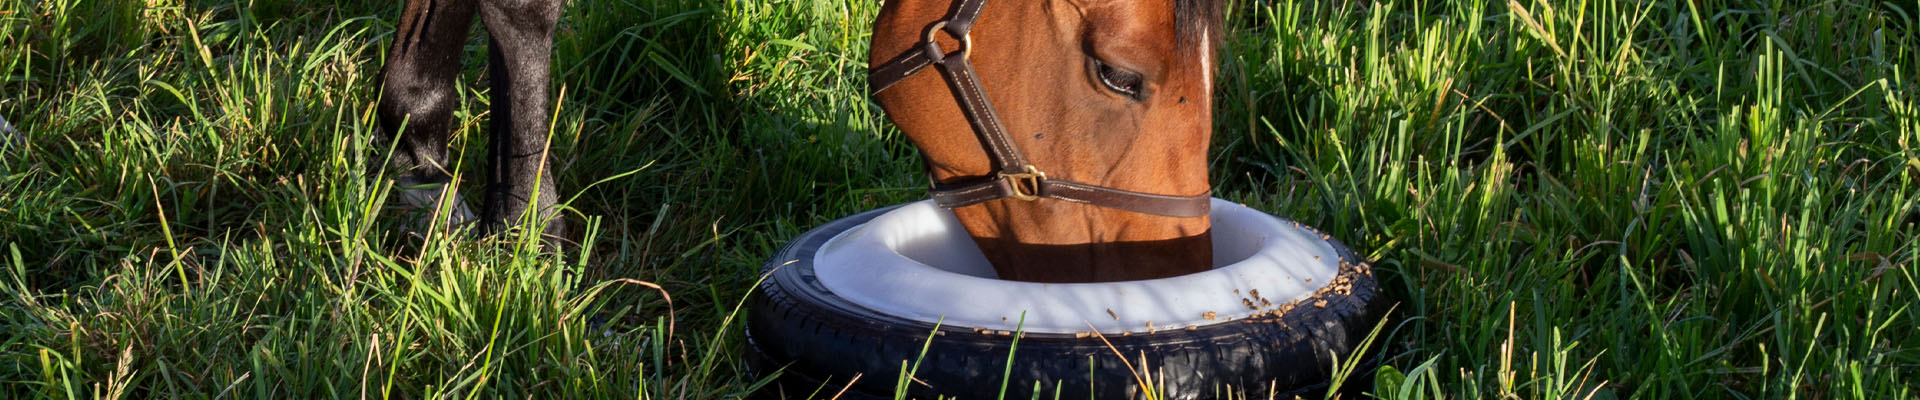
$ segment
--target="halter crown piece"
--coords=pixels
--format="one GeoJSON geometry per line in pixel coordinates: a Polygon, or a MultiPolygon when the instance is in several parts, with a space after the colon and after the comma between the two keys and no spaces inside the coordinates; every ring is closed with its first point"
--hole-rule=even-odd
{"type": "Polygon", "coordinates": [[[994,175],[956,184],[941,184],[936,181],[930,191],[937,205],[947,208],[957,208],[1005,198],[1030,201],[1046,198],[1146,214],[1185,218],[1206,216],[1209,212],[1210,190],[1197,195],[1181,196],[1144,193],[1051,178],[1027,160],[1012,140],[983,89],[969,59],[973,44],[969,32],[984,7],[986,0],[957,0],[946,19],[934,22],[925,32],[919,45],[869,71],[870,93],[878,93],[932,65],[939,70],[964,115],[993,162],[994,175]],[[940,31],[957,39],[961,49],[951,53],[941,48],[936,39],[940,31]]]}

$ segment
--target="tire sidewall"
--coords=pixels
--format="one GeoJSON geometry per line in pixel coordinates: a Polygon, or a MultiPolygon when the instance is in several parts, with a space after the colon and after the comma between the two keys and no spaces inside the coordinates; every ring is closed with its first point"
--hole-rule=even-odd
{"type": "MultiPolygon", "coordinates": [[[[753,363],[760,374],[781,373],[771,389],[790,397],[819,392],[830,395],[853,382],[848,392],[875,396],[893,393],[904,368],[914,368],[913,377],[924,384],[908,384],[908,394],[915,397],[994,398],[1001,394],[1001,382],[1007,382],[1004,394],[1017,398],[1031,397],[1035,382],[1041,382],[1041,396],[1057,392],[1064,398],[1133,398],[1142,395],[1131,371],[1145,364],[1167,398],[1212,398],[1232,391],[1260,395],[1322,391],[1335,363],[1358,347],[1388,306],[1368,264],[1343,262],[1333,283],[1279,313],[1172,330],[1114,335],[1017,333],[921,322],[870,310],[838,296],[821,284],[813,265],[814,256],[829,239],[893,209],[895,205],[836,220],[802,234],[774,255],[762,269],[763,282],[752,296],[747,328],[753,363]],[[1006,368],[1010,351],[1016,368],[1006,368]]],[[[1360,260],[1344,243],[1327,239],[1342,260],[1360,260]]]]}

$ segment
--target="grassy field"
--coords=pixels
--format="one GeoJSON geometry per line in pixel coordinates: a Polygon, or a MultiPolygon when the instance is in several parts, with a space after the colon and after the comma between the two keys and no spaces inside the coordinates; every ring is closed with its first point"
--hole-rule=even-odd
{"type": "MultiPolygon", "coordinates": [[[[574,0],[556,43],[557,120],[553,132],[562,193],[585,234],[577,254],[544,253],[530,240],[436,236],[416,243],[396,233],[385,180],[360,174],[388,150],[370,141],[376,75],[393,34],[396,1],[0,0],[0,114],[22,132],[0,152],[0,398],[102,398],[523,397],[732,398],[750,391],[739,316],[763,257],[811,226],[863,210],[924,197],[920,159],[864,94],[867,30],[878,1],[574,0]]],[[[1912,1],[1397,1],[1241,2],[1229,5],[1230,38],[1223,50],[1212,168],[1218,195],[1324,228],[1374,260],[1398,306],[1378,344],[1389,358],[1375,382],[1344,382],[1389,398],[1914,398],[1920,394],[1920,106],[1920,10],[1912,1]]],[[[484,38],[471,40],[456,142],[460,173],[477,174],[485,157],[484,38]]]]}

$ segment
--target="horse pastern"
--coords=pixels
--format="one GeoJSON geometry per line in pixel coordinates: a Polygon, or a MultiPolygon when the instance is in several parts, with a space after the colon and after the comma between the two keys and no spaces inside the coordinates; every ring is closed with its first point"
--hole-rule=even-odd
{"type": "Polygon", "coordinates": [[[27,141],[24,135],[12,126],[4,117],[0,117],[0,147],[16,147],[23,148],[27,145],[27,141]]]}
{"type": "Polygon", "coordinates": [[[414,215],[411,222],[404,228],[409,231],[424,231],[436,226],[440,230],[446,230],[467,225],[477,220],[477,216],[466,204],[451,182],[434,183],[422,182],[416,178],[401,178],[394,181],[404,213],[424,213],[414,215]]]}

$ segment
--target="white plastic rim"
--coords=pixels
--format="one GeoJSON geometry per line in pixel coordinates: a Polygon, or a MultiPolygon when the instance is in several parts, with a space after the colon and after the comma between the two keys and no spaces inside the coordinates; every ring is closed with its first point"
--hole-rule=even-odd
{"type": "Polygon", "coordinates": [[[1165,330],[1220,323],[1254,316],[1312,295],[1336,276],[1341,260],[1331,244],[1312,229],[1215,197],[1210,205],[1215,268],[1204,272],[1160,279],[1098,283],[1038,283],[1001,280],[951,212],[925,200],[904,205],[836,235],[819,249],[813,263],[817,277],[829,291],[861,307],[905,319],[965,328],[1068,334],[1097,330],[1103,334],[1165,330]]]}

